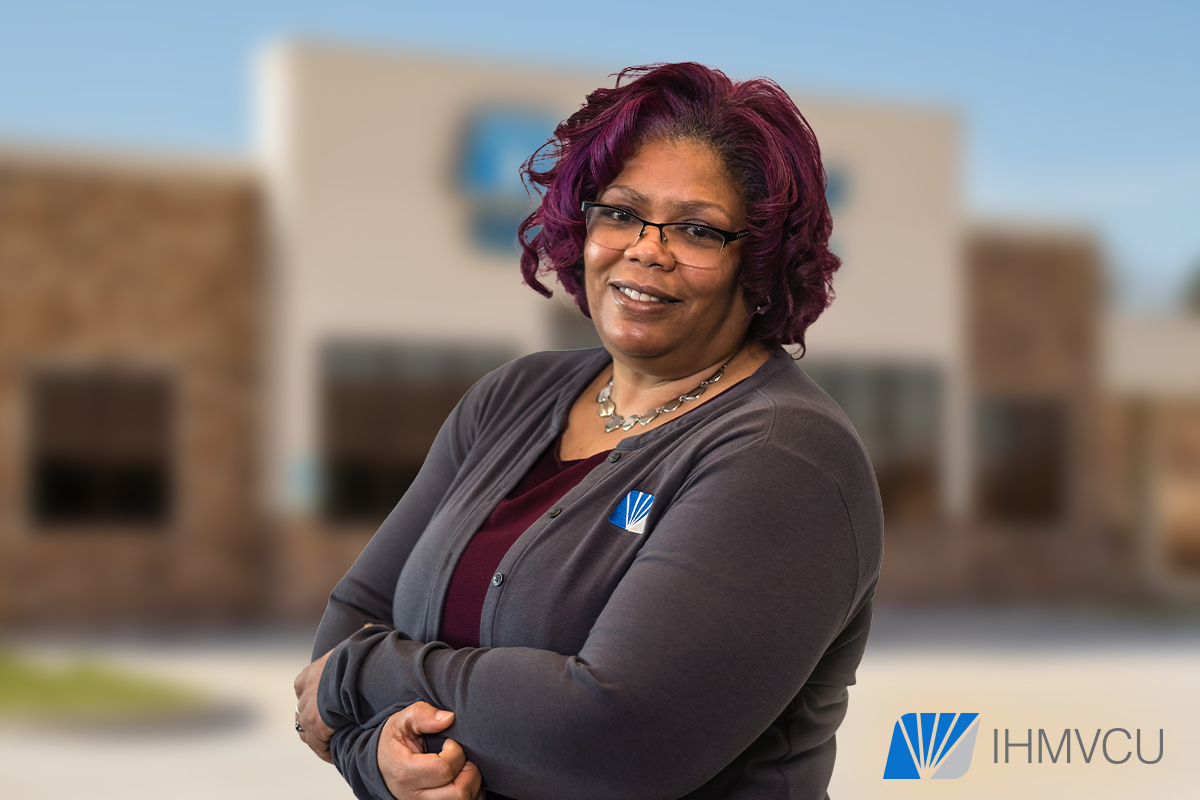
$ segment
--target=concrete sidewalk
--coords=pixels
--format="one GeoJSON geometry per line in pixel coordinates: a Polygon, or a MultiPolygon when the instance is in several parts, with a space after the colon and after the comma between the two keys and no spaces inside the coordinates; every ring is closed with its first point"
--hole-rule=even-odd
{"type": "MultiPolygon", "coordinates": [[[[829,794],[838,800],[884,798],[1112,798],[1145,797],[1166,800],[1200,797],[1200,767],[1193,755],[1200,751],[1200,626],[1154,626],[1138,623],[1033,614],[881,615],[852,693],[850,712],[838,736],[838,761],[829,794]],[[894,723],[905,712],[979,712],[979,731],[971,769],[958,780],[882,780],[894,723]],[[1108,753],[1121,764],[1108,763],[1098,745],[1087,764],[1072,740],[1071,761],[1037,760],[1039,728],[1058,747],[1064,729],[1077,730],[1088,747],[1096,734],[1118,728],[1142,735],[1142,757],[1151,761],[1158,755],[1158,730],[1163,728],[1163,758],[1155,764],[1140,763],[1133,742],[1118,732],[1109,737],[1108,753]],[[1011,744],[1032,741],[1032,748],[1004,747],[1005,730],[1011,744]]],[[[195,798],[321,800],[352,797],[334,769],[311,756],[294,735],[292,678],[308,658],[309,636],[272,634],[188,640],[173,643],[25,641],[19,647],[42,658],[83,652],[138,673],[179,680],[249,709],[249,718],[225,726],[155,732],[37,732],[0,725],[0,797],[11,800],[195,798]]]]}
{"type": "Polygon", "coordinates": [[[331,800],[354,797],[335,769],[316,758],[298,740],[293,728],[295,699],[292,688],[293,677],[308,660],[310,641],[307,637],[269,635],[259,642],[240,636],[234,641],[212,640],[168,644],[70,643],[41,642],[23,647],[40,657],[60,657],[69,653],[83,653],[143,675],[172,679],[205,690],[218,699],[245,707],[249,713],[240,723],[156,732],[119,731],[115,733],[28,731],[0,726],[0,796],[8,800],[55,800],[84,797],[96,800],[148,800],[169,797],[175,800],[238,800],[254,798],[286,798],[290,800],[331,800]]]}

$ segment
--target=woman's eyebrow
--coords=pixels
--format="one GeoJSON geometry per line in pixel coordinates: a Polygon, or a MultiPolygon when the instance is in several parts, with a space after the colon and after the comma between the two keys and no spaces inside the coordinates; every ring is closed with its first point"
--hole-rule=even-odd
{"type": "Polygon", "coordinates": [[[701,210],[716,210],[730,217],[728,212],[720,204],[699,200],[692,200],[690,201],[682,201],[673,205],[673,208],[682,213],[701,210]]]}
{"type": "Polygon", "coordinates": [[[622,185],[613,185],[606,188],[606,190],[602,193],[602,197],[611,191],[616,191],[622,193],[629,200],[636,203],[649,204],[650,200],[647,196],[630,187],[622,185]]]}

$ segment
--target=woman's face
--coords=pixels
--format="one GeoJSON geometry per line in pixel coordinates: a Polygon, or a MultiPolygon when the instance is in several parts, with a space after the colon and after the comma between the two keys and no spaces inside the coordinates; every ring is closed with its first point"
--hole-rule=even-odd
{"type": "MultiPolygon", "coordinates": [[[[651,359],[666,370],[683,375],[705,368],[733,352],[743,341],[751,319],[738,277],[740,242],[727,243],[712,266],[701,268],[674,261],[655,228],[646,227],[644,234],[624,251],[605,247],[586,239],[584,252],[585,280],[590,311],[602,341],[614,357],[629,356],[639,360],[651,359]],[[637,299],[646,294],[658,299],[637,299]]],[[[717,157],[705,146],[689,141],[652,140],[642,145],[595,201],[625,209],[640,218],[656,223],[695,222],[730,231],[742,230],[745,220],[744,200],[717,157]]]]}

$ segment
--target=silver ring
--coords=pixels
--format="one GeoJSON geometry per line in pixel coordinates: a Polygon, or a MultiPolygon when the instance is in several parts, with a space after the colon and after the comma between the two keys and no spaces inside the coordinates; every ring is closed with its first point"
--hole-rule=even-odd
{"type": "Polygon", "coordinates": [[[305,731],[301,726],[298,720],[295,724],[295,730],[299,733],[304,733],[305,731]]]}

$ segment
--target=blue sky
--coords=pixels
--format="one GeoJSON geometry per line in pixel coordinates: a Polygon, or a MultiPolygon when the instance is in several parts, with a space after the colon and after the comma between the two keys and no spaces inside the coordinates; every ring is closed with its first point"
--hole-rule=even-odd
{"type": "Polygon", "coordinates": [[[88,3],[0,1],[0,140],[45,141],[241,154],[250,147],[250,63],[263,42],[295,34],[435,53],[483,56],[608,72],[636,63],[693,59],[717,66],[736,78],[766,75],[791,88],[831,95],[947,107],[963,120],[963,192],[968,211],[1089,225],[1099,233],[1113,271],[1116,297],[1126,306],[1168,307],[1187,276],[1200,262],[1200,2],[865,2],[609,3],[530,0],[511,2],[234,2],[219,0],[187,5],[129,0],[88,3]]]}

